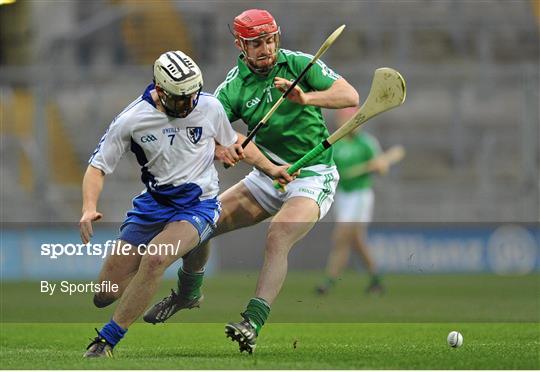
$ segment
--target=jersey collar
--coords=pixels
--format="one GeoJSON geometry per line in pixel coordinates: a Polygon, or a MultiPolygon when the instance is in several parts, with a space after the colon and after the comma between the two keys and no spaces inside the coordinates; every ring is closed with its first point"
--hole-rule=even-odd
{"type": "Polygon", "coordinates": [[[152,83],[148,85],[142,95],[142,99],[146,101],[150,104],[155,108],[157,108],[155,103],[151,95],[151,91],[155,89],[155,85],[156,84],[152,83]]]}
{"type": "Polygon", "coordinates": [[[277,65],[287,63],[284,53],[280,50],[278,53],[278,56],[276,66],[270,71],[268,75],[264,76],[259,75],[253,72],[245,63],[243,55],[240,55],[237,60],[239,71],[239,75],[243,80],[250,81],[257,81],[266,80],[275,73],[277,65]]]}

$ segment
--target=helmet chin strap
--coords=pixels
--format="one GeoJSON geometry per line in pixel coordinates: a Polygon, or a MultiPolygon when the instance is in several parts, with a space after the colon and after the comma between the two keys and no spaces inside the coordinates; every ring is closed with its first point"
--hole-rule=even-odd
{"type": "Polygon", "coordinates": [[[270,66],[263,68],[259,68],[252,62],[257,60],[257,58],[252,58],[248,56],[247,51],[246,40],[239,38],[238,39],[240,42],[242,55],[243,55],[247,65],[252,71],[260,75],[264,76],[269,74],[276,65],[279,51],[279,34],[275,35],[276,41],[276,50],[273,54],[274,62],[270,66]]]}

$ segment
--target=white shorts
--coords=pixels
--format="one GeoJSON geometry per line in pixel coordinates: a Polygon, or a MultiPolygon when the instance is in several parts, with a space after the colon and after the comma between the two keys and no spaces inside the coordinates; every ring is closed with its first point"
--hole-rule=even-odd
{"type": "Polygon", "coordinates": [[[339,175],[335,166],[317,165],[301,169],[305,171],[313,171],[319,173],[320,175],[298,178],[286,185],[286,191],[283,192],[274,188],[272,179],[256,169],[249,173],[243,180],[244,184],[248,189],[252,195],[265,210],[272,215],[276,214],[284,203],[288,200],[294,197],[305,197],[316,201],[319,207],[319,220],[325,216],[333,203],[335,191],[339,180],[339,175]]]}
{"type": "Polygon", "coordinates": [[[336,222],[361,222],[366,223],[371,222],[373,213],[374,201],[374,191],[369,187],[368,189],[358,190],[350,192],[338,191],[336,194],[335,199],[334,213],[336,218],[336,222]]]}

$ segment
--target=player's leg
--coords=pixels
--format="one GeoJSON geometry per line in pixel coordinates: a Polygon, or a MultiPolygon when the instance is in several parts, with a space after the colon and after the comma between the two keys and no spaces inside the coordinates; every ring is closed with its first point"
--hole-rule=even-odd
{"type": "MultiPolygon", "coordinates": [[[[136,247],[122,240],[117,240],[115,244],[125,248],[127,255],[111,254],[106,257],[98,278],[99,283],[105,281],[109,281],[114,284],[118,285],[118,291],[114,292],[99,292],[94,295],[94,305],[100,308],[108,306],[122,296],[122,295],[137,271],[140,263],[141,257],[136,247]]],[[[97,330],[97,335],[87,347],[87,351],[84,356],[87,357],[111,357],[113,347],[97,330]]]]}
{"type": "Polygon", "coordinates": [[[359,255],[370,277],[370,282],[366,290],[367,293],[380,293],[384,292],[384,288],[374,260],[367,244],[367,223],[356,223],[353,237],[353,248],[359,255]]]}
{"type": "Polygon", "coordinates": [[[355,234],[349,223],[338,223],[333,232],[333,240],[334,246],[331,252],[326,270],[328,276],[335,279],[342,273],[348,262],[350,254],[350,250],[353,236],[355,234]]]}
{"type": "Polygon", "coordinates": [[[367,228],[367,223],[354,223],[352,231],[352,239],[354,251],[358,253],[366,269],[370,275],[373,275],[376,271],[375,263],[372,257],[366,242],[367,228]]]}
{"type": "Polygon", "coordinates": [[[265,323],[270,311],[270,306],[280,291],[287,273],[288,259],[288,253],[295,243],[308,233],[317,220],[325,216],[331,205],[339,177],[336,169],[325,166],[315,166],[304,169],[318,173],[318,176],[299,178],[288,184],[286,193],[279,193],[273,186],[272,180],[267,177],[247,178],[246,183],[252,194],[267,211],[278,210],[271,222],[267,236],[263,267],[260,272],[255,295],[248,303],[246,309],[243,314],[244,320],[226,325],[226,335],[239,343],[241,353],[245,350],[251,353],[255,347],[256,338],[261,328],[265,323]]]}
{"type": "Polygon", "coordinates": [[[149,194],[145,193],[136,197],[133,201],[133,209],[127,212],[128,216],[120,228],[120,236],[115,243],[115,254],[111,254],[107,256],[99,276],[99,281],[109,280],[119,286],[119,290],[114,293],[99,293],[94,296],[94,304],[98,307],[104,307],[109,305],[122,296],[124,291],[137,271],[141,260],[141,253],[138,247],[147,243],[161,231],[163,224],[155,223],[149,223],[145,220],[140,220],[138,216],[142,214],[150,215],[149,211],[155,210],[158,205],[149,194]]]}
{"type": "MultiPolygon", "coordinates": [[[[208,259],[210,249],[210,243],[208,239],[193,250],[184,258],[182,267],[178,269],[178,287],[176,292],[172,289],[171,294],[152,306],[144,315],[143,319],[147,322],[154,324],[164,322],[181,309],[198,307],[203,298],[200,289],[202,285],[205,265],[208,259]]],[[[265,210],[253,196],[248,188],[241,181],[224,192],[219,198],[222,209],[216,228],[212,233],[212,237],[240,228],[253,225],[269,217],[270,213],[265,210]]]]}
{"type": "MultiPolygon", "coordinates": [[[[179,306],[186,308],[191,308],[199,305],[202,295],[200,291],[202,284],[204,272],[204,267],[208,259],[210,250],[210,242],[208,239],[193,250],[184,258],[182,267],[178,271],[178,297],[175,301],[177,310],[173,312],[161,311],[159,312],[161,316],[156,317],[155,311],[145,314],[145,320],[153,323],[162,322],[179,310],[179,306]]],[[[257,223],[269,217],[269,213],[265,211],[253,197],[250,192],[241,181],[219,196],[222,208],[221,214],[216,227],[212,234],[213,237],[239,228],[249,226],[257,223]]],[[[169,297],[174,297],[174,290],[169,297]]],[[[168,300],[163,299],[165,306],[168,300]]]]}
{"type": "Polygon", "coordinates": [[[143,312],[150,302],[158,287],[166,268],[188,252],[198,244],[200,238],[198,228],[186,221],[175,221],[166,225],[164,229],[149,242],[145,255],[140,260],[139,269],[133,277],[122,295],[112,318],[98,333],[98,337],[92,342],[85,356],[92,357],[109,356],[117,343],[123,338],[129,327],[143,312]]]}
{"type": "MultiPolygon", "coordinates": [[[[99,292],[95,294],[93,300],[96,307],[101,308],[108,306],[118,299],[122,294],[132,278],[138,269],[141,257],[136,247],[122,240],[117,240],[114,247],[121,246],[125,250],[126,254],[109,254],[105,259],[98,278],[98,282],[109,281],[113,284],[118,285],[118,291],[114,292],[99,292]]],[[[114,252],[119,252],[115,248],[114,252]]]]}
{"type": "Polygon", "coordinates": [[[204,274],[205,267],[210,255],[210,246],[207,244],[201,244],[183,257],[182,264],[178,271],[178,280],[177,284],[179,297],[185,304],[181,304],[181,308],[189,308],[198,307],[204,298],[201,290],[204,274]]]}
{"type": "Polygon", "coordinates": [[[209,257],[210,247],[208,244],[202,244],[192,250],[187,254],[182,257],[182,264],[178,270],[177,290],[171,289],[171,293],[160,301],[156,303],[145,312],[143,319],[145,322],[155,324],[164,322],[179,311],[183,309],[187,309],[198,308],[204,299],[204,296],[201,289],[204,276],[204,269],[209,257]]]}
{"type": "Polygon", "coordinates": [[[367,227],[373,216],[374,202],[374,191],[370,188],[365,188],[350,193],[352,204],[357,206],[357,214],[349,220],[354,221],[354,234],[352,237],[352,247],[359,255],[366,269],[370,276],[370,282],[366,289],[367,293],[373,292],[382,293],[384,289],[381,283],[381,279],[378,274],[376,264],[367,244],[367,227]]]}
{"type": "Polygon", "coordinates": [[[333,209],[336,221],[332,238],[333,243],[328,256],[325,273],[325,279],[320,285],[316,287],[316,292],[320,294],[326,294],[329,290],[335,286],[338,277],[346,267],[350,256],[350,251],[353,240],[354,231],[351,227],[351,221],[356,221],[359,207],[357,197],[354,193],[339,190],[336,194],[333,209]]]}
{"type": "Polygon", "coordinates": [[[251,353],[255,349],[257,337],[269,314],[271,305],[281,289],[287,273],[288,263],[288,254],[294,244],[309,232],[319,217],[319,207],[314,200],[302,197],[295,197],[288,200],[272,220],[268,232],[263,266],[260,272],[255,295],[248,303],[242,315],[244,319],[239,322],[226,324],[226,336],[239,343],[240,351],[247,351],[251,353]]]}
{"type": "Polygon", "coordinates": [[[256,296],[263,299],[270,305],[272,304],[281,289],[287,273],[288,261],[288,255],[293,245],[306,235],[312,228],[318,219],[319,213],[319,207],[314,200],[302,197],[295,197],[288,200],[272,220],[268,231],[266,243],[264,261],[257,285],[256,296]]]}
{"type": "Polygon", "coordinates": [[[326,294],[330,289],[334,287],[337,280],[347,265],[349,260],[351,248],[355,232],[350,223],[344,222],[337,222],[334,228],[332,236],[333,244],[328,256],[325,272],[326,276],[324,282],[319,285],[316,289],[317,293],[322,294],[326,294]]]}
{"type": "Polygon", "coordinates": [[[254,195],[258,196],[257,191],[253,186],[247,187],[244,181],[240,181],[220,195],[219,199],[222,205],[222,211],[216,229],[213,233],[212,237],[214,237],[237,229],[254,225],[270,217],[272,210],[268,211],[271,207],[262,204],[266,204],[261,199],[257,199],[254,195]]]}
{"type": "MultiPolygon", "coordinates": [[[[217,198],[221,201],[221,213],[215,229],[211,235],[214,237],[236,229],[253,225],[271,216],[257,201],[253,196],[248,188],[241,181],[227,190],[217,198]]],[[[200,272],[204,267],[208,258],[210,249],[210,243],[208,239],[187,255],[184,260],[183,267],[178,271],[179,281],[179,294],[183,291],[182,286],[192,286],[185,273],[200,272]]]]}
{"type": "Polygon", "coordinates": [[[149,246],[162,247],[169,244],[173,249],[168,249],[153,255],[151,251],[142,257],[139,269],[126,289],[113,316],[114,321],[123,328],[126,329],[141,315],[150,302],[157,289],[166,268],[198,244],[199,240],[199,235],[197,229],[190,223],[186,221],[176,221],[168,224],[163,231],[154,238],[149,244],[149,246]]]}

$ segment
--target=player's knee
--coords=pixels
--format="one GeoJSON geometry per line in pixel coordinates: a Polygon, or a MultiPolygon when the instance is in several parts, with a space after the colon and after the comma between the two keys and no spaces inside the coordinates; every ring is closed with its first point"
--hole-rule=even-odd
{"type": "Polygon", "coordinates": [[[103,308],[108,306],[116,301],[117,297],[108,293],[100,292],[94,295],[93,301],[94,305],[98,308],[103,308]]]}
{"type": "Polygon", "coordinates": [[[103,265],[103,276],[108,277],[113,276],[113,273],[116,273],[123,269],[123,263],[118,260],[111,259],[107,259],[103,265]]]}
{"type": "Polygon", "coordinates": [[[159,255],[146,255],[141,262],[141,269],[146,271],[150,273],[158,273],[164,271],[166,268],[166,263],[167,261],[165,256],[159,255]]]}
{"type": "Polygon", "coordinates": [[[333,238],[333,242],[335,246],[340,246],[346,244],[347,244],[350,242],[351,238],[349,235],[345,234],[334,234],[332,238],[333,238]]]}
{"type": "Polygon", "coordinates": [[[339,223],[339,224],[335,229],[333,233],[333,240],[336,241],[348,241],[354,237],[354,236],[357,232],[355,228],[351,224],[347,223],[339,223]]]}

